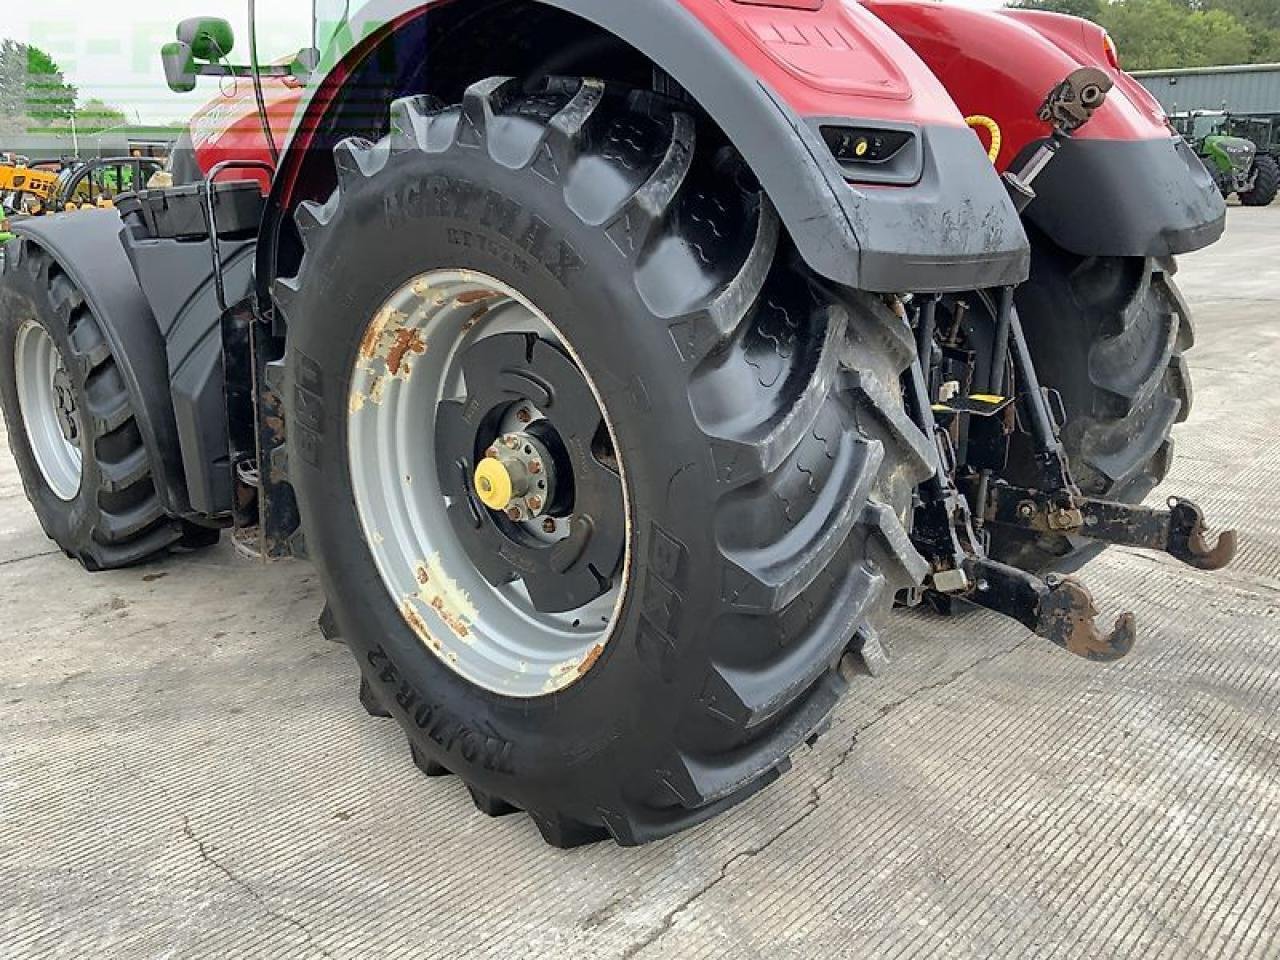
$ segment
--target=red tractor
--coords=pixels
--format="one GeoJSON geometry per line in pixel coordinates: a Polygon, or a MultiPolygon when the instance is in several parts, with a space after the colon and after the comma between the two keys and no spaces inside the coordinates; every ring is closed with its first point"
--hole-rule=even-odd
{"type": "Polygon", "coordinates": [[[230,527],[240,547],[264,558],[309,557],[329,597],[321,627],[357,657],[364,707],[400,723],[425,774],[459,776],[485,814],[527,811],[550,844],[643,843],[708,820],[779,778],[795,750],[821,733],[840,694],[886,660],[874,626],[896,604],[972,602],[1014,618],[1069,652],[1105,662],[1134,644],[1133,617],[1099,628],[1089,592],[1068,573],[1109,543],[1159,550],[1206,570],[1231,560],[1234,534],[1209,538],[1194,503],[1139,507],[1170,467],[1172,429],[1190,410],[1191,313],[1173,282],[1174,256],[1212,244],[1224,230],[1225,206],[1207,173],[1094,24],[1053,14],[977,11],[913,0],[374,0],[330,17],[333,38],[287,65],[228,66],[234,38],[223,20],[185,21],[163,53],[172,88],[191,91],[200,75],[232,76],[234,88],[198,115],[171,162],[172,185],[121,199],[117,208],[22,222],[0,279],[0,397],[23,482],[48,535],[91,571],[133,564],[175,547],[208,546],[230,527]]]}

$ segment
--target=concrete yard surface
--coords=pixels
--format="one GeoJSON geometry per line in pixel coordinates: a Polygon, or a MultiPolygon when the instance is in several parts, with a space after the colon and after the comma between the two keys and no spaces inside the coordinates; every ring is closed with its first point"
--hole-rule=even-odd
{"type": "Polygon", "coordinates": [[[712,958],[1275,958],[1280,953],[1280,252],[1280,208],[1232,209],[1225,241],[1184,261],[1178,279],[1197,312],[1199,343],[1190,355],[1198,403],[1179,430],[1175,472],[1162,491],[1198,499],[1214,523],[1239,527],[1244,547],[1231,570],[1202,574],[1165,558],[1114,548],[1083,571],[1107,616],[1132,608],[1142,633],[1134,654],[1109,668],[1075,660],[1008,621],[976,610],[950,620],[901,611],[885,631],[894,659],[886,677],[855,684],[830,730],[778,783],[730,814],[667,842],[631,851],[607,843],[565,854],[545,846],[526,816],[490,820],[476,811],[459,781],[421,777],[394,722],[369,718],[356,702],[357,668],[344,647],[324,641],[315,625],[323,600],[312,569],[298,562],[265,567],[239,559],[231,547],[90,577],[42,535],[6,450],[0,467],[0,960],[31,958],[712,958]]]}

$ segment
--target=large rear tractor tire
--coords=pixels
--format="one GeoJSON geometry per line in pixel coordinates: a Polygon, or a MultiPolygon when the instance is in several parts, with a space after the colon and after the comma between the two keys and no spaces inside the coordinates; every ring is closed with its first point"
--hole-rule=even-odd
{"type": "Polygon", "coordinates": [[[423,772],[459,776],[484,814],[528,811],[549,843],[564,847],[606,838],[638,845],[699,823],[762,789],[788,767],[791,752],[821,731],[845,683],[838,664],[871,636],[871,623],[926,572],[903,527],[914,485],[930,470],[931,446],[903,414],[897,380],[914,355],[904,319],[876,296],[819,286],[796,258],[767,199],[730,149],[670,102],[588,81],[553,80],[533,92],[499,78],[472,86],[460,107],[417,96],[393,104],[391,134],[380,142],[347,141],[336,150],[339,187],[323,206],[304,204],[296,216],[306,252],[298,274],[275,290],[289,327],[291,469],[311,550],[330,602],[326,621],[358,658],[365,709],[396,718],[423,772]]]}
{"type": "MultiPolygon", "coordinates": [[[[1195,343],[1190,311],[1173,281],[1174,261],[1149,258],[1081,257],[1058,248],[1041,234],[1032,232],[1033,259],[1030,279],[1017,292],[1016,303],[1041,384],[1059,393],[1065,417],[1061,435],[1076,480],[1085,494],[1130,503],[1140,503],[1164,480],[1172,461],[1172,428],[1189,416],[1192,402],[1191,379],[1183,354],[1195,343]]],[[[1096,542],[1058,535],[1038,536],[997,528],[992,553],[1000,560],[1030,571],[1073,571],[1103,550],[1096,542]]],[[[1036,485],[1031,451],[1025,437],[1016,434],[1006,478],[1017,485],[1036,485]]]]}
{"type": "Polygon", "coordinates": [[[1253,188],[1249,191],[1240,193],[1239,198],[1242,205],[1250,207],[1262,207],[1270,205],[1280,191],[1280,160],[1270,154],[1259,154],[1255,160],[1256,177],[1253,188]]]}
{"type": "Polygon", "coordinates": [[[217,532],[191,526],[166,514],[153,483],[151,458],[143,442],[125,384],[97,317],[65,271],[42,248],[20,237],[7,243],[0,273],[0,399],[8,431],[9,445],[27,494],[47,535],[69,556],[93,572],[135,565],[175,547],[206,546],[217,540],[217,532]]]}

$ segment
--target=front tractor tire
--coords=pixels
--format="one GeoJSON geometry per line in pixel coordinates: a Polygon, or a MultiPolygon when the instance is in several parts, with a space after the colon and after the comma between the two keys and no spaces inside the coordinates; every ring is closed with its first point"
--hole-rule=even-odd
{"type": "Polygon", "coordinates": [[[1262,207],[1269,206],[1280,192],[1280,159],[1270,154],[1259,154],[1255,160],[1255,177],[1252,189],[1238,194],[1242,205],[1250,207],[1262,207]]]}
{"type": "Polygon", "coordinates": [[[288,326],[291,467],[308,539],[331,606],[325,622],[347,642],[362,670],[362,702],[371,713],[395,717],[424,773],[458,775],[483,813],[528,812],[550,844],[566,847],[611,837],[625,846],[647,842],[704,821],[776,780],[796,748],[821,730],[846,683],[838,668],[845,655],[875,641],[871,623],[926,572],[903,527],[914,485],[931,470],[932,449],[903,413],[897,379],[914,355],[903,316],[869,294],[820,286],[797,260],[766,197],[730,149],[668,101],[587,81],[553,80],[533,92],[498,78],[472,87],[459,107],[416,96],[393,104],[391,134],[380,142],[346,141],[335,151],[339,186],[324,205],[303,204],[296,217],[306,251],[297,275],[276,285],[288,326]]]}
{"type": "Polygon", "coordinates": [[[53,257],[33,242],[20,237],[6,244],[0,272],[0,396],[10,447],[28,497],[47,536],[91,572],[128,567],[158,556],[172,547],[206,546],[217,540],[217,531],[197,528],[166,514],[153,481],[152,462],[141,435],[123,377],[98,319],[83,294],[53,257]]]}
{"type": "MultiPolygon", "coordinates": [[[[1173,428],[1189,416],[1193,399],[1190,373],[1183,353],[1195,344],[1191,313],[1174,281],[1175,261],[1133,257],[1082,257],[1060,249],[1040,233],[1032,231],[1032,276],[1017,291],[1016,304],[1040,382],[1061,398],[1061,438],[1076,481],[1085,495],[1134,504],[1140,503],[1165,479],[1173,460],[1173,428]]],[[[1103,545],[1079,538],[994,528],[992,554],[1002,561],[1034,572],[1075,570],[1102,551],[1103,545]]],[[[1036,486],[1036,475],[1028,438],[1015,434],[1006,478],[1018,486],[1036,486]]]]}

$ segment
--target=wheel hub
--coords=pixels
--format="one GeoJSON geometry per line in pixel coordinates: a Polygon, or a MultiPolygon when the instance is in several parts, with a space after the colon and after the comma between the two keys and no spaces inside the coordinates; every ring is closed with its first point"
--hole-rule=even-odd
{"type": "Polygon", "coordinates": [[[78,445],[80,441],[81,429],[79,413],[74,392],[69,375],[63,367],[59,366],[54,375],[52,387],[55,400],[56,417],[63,436],[68,444],[78,445]]]}
{"type": "Polygon", "coordinates": [[[375,314],[364,335],[351,379],[347,441],[354,498],[372,560],[405,621],[446,666],[475,684],[509,696],[535,697],[566,688],[595,666],[612,634],[627,582],[629,530],[623,470],[598,392],[567,342],[544,315],[517,291],[494,278],[469,271],[440,270],[406,282],[375,314]]]}
{"type": "Polygon", "coordinates": [[[460,353],[458,361],[463,373],[464,397],[442,401],[437,408],[436,463],[456,535],[476,567],[492,586],[521,581],[538,611],[558,613],[573,610],[613,590],[612,573],[617,567],[625,542],[622,493],[618,473],[600,460],[603,417],[585,377],[563,350],[546,338],[513,331],[479,339],[460,353]]]}
{"type": "Polygon", "coordinates": [[[504,514],[513,522],[525,522],[544,516],[554,497],[556,472],[552,455],[537,437],[527,431],[502,434],[487,451],[473,474],[476,496],[488,509],[504,514]]]}

